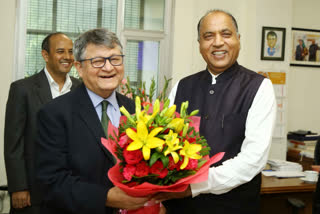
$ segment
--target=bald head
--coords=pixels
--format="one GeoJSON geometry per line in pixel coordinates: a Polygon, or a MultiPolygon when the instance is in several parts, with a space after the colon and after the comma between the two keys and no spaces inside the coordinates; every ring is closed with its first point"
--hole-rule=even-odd
{"type": "Polygon", "coordinates": [[[230,17],[235,28],[237,33],[238,33],[238,27],[237,22],[233,15],[228,12],[225,11],[220,9],[212,9],[214,10],[210,10],[203,16],[202,16],[198,23],[197,27],[198,37],[198,42],[200,39],[200,29],[202,25],[203,19],[209,15],[215,13],[223,13],[230,17]]]}

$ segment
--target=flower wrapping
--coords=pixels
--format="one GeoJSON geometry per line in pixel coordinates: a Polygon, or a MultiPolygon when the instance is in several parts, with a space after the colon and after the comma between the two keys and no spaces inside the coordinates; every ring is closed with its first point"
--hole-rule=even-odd
{"type": "Polygon", "coordinates": [[[136,115],[130,115],[123,106],[120,109],[124,116],[121,116],[119,128],[114,127],[109,121],[108,128],[109,139],[102,138],[101,142],[116,159],[116,164],[108,172],[108,176],[112,183],[131,196],[140,197],[151,195],[160,192],[181,192],[187,189],[189,184],[202,182],[208,179],[209,167],[223,158],[224,153],[219,153],[210,158],[208,154],[210,149],[204,138],[199,136],[200,117],[195,116],[199,111],[194,111],[189,114],[187,112],[188,102],[182,103],[180,113],[175,112],[176,108],[175,105],[169,107],[169,100],[165,102],[160,110],[160,104],[157,99],[151,111],[148,106],[141,111],[140,98],[136,96],[136,115]]]}

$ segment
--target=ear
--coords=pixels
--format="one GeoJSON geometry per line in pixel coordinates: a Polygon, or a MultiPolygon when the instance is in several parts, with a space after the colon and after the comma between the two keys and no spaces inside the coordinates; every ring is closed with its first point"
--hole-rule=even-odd
{"type": "Polygon", "coordinates": [[[42,56],[46,63],[47,61],[48,63],[49,58],[48,60],[49,56],[49,53],[45,50],[42,50],[41,53],[42,56]]]}
{"type": "Polygon", "coordinates": [[[78,73],[79,77],[83,78],[82,77],[83,73],[82,69],[83,69],[82,63],[78,61],[74,61],[74,66],[76,69],[78,73]]]}

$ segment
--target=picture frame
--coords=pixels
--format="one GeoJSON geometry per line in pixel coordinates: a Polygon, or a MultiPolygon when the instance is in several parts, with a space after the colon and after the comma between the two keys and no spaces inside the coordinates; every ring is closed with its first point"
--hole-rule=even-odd
{"type": "Polygon", "coordinates": [[[286,34],[286,28],[272,27],[268,27],[264,26],[263,28],[262,26],[262,33],[261,54],[261,60],[267,60],[284,61],[285,40],[286,34]]]}
{"type": "Polygon", "coordinates": [[[292,48],[290,60],[290,66],[297,66],[316,67],[320,67],[320,30],[311,29],[297,28],[292,28],[291,35],[292,33],[292,48]]]}

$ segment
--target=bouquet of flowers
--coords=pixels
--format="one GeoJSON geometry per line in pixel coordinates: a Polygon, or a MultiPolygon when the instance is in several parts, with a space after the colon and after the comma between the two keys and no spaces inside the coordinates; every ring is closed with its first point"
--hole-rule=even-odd
{"type": "MultiPolygon", "coordinates": [[[[136,108],[135,115],[130,115],[126,109],[121,106],[120,111],[125,115],[121,117],[119,128],[114,127],[110,122],[108,126],[109,139],[102,138],[102,143],[116,158],[117,164],[109,170],[108,175],[110,180],[129,195],[140,197],[153,194],[157,192],[181,192],[185,190],[190,183],[195,183],[207,180],[209,166],[218,161],[223,157],[224,153],[220,153],[209,159],[209,154],[210,148],[204,138],[200,136],[199,131],[200,118],[195,116],[198,112],[197,110],[187,114],[188,102],[182,103],[181,107],[180,114],[176,112],[176,105],[169,107],[169,99],[165,102],[161,110],[158,98],[155,102],[152,111],[147,105],[143,111],[141,108],[141,99],[137,96],[135,100],[136,108]]],[[[142,208],[138,211],[134,211],[130,213],[152,213],[149,208],[142,208]]]]}

